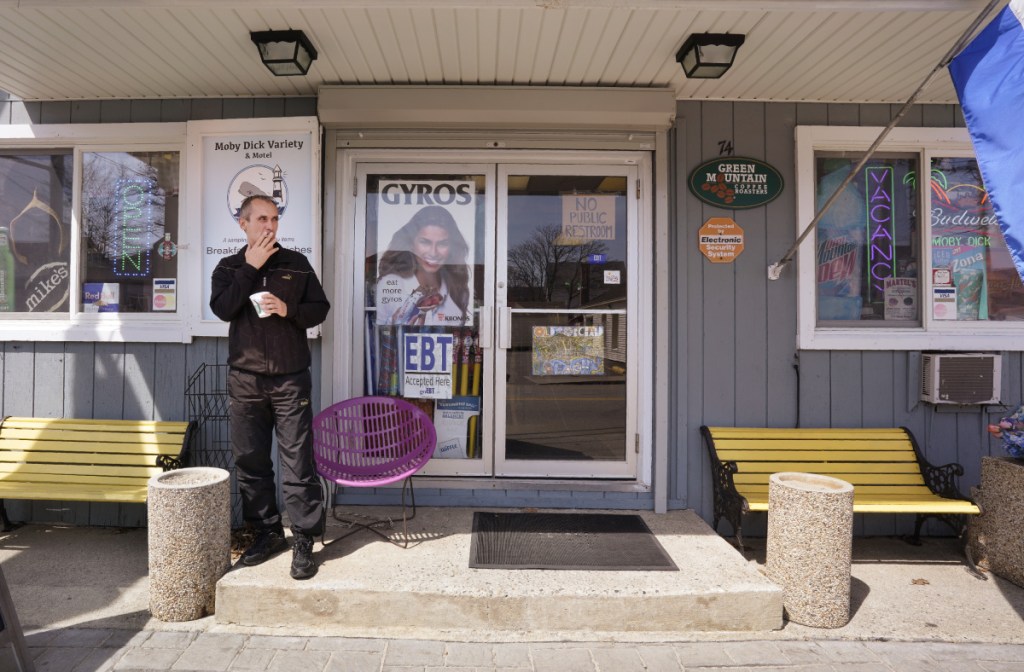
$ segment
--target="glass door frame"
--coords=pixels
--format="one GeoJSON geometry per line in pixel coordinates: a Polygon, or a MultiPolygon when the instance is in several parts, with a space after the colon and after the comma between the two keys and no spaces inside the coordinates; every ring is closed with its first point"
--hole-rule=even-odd
{"type": "Polygon", "coordinates": [[[627,355],[625,444],[623,448],[624,460],[512,460],[506,458],[507,400],[504,387],[493,396],[495,476],[502,477],[577,478],[633,478],[637,476],[637,454],[633,439],[637,436],[638,352],[636,348],[638,321],[633,314],[637,299],[637,283],[632,280],[637,276],[639,227],[637,190],[638,166],[619,163],[594,163],[585,165],[573,163],[532,163],[503,161],[498,165],[497,184],[497,218],[494,301],[495,309],[494,380],[507,380],[507,360],[502,341],[508,341],[513,315],[573,314],[600,313],[605,311],[588,311],[583,308],[567,310],[542,310],[510,308],[508,304],[508,243],[509,221],[508,186],[510,176],[619,176],[627,178],[625,192],[627,249],[626,253],[627,355]]]}
{"type": "MultiPolygon", "coordinates": [[[[494,357],[491,312],[488,296],[493,296],[495,213],[494,193],[496,182],[495,163],[395,161],[389,160],[385,162],[361,161],[355,164],[356,198],[352,274],[353,304],[354,310],[365,314],[364,272],[363,255],[367,230],[366,183],[369,175],[482,175],[484,179],[484,240],[480,241],[483,246],[484,272],[484,293],[477,316],[483,351],[482,372],[493,371],[494,357]]],[[[494,414],[486,412],[488,405],[481,408],[482,440],[480,459],[431,459],[420,472],[424,475],[437,476],[492,476],[494,472],[493,427],[494,414]]],[[[353,329],[353,349],[349,364],[354,370],[365,374],[365,328],[353,329]],[[354,359],[358,354],[361,367],[354,359]]],[[[494,375],[483,375],[482,399],[494,400],[494,375]]],[[[362,313],[357,325],[364,325],[365,317],[362,313]]],[[[362,389],[362,383],[357,380],[355,390],[362,389]]],[[[344,320],[344,316],[338,315],[335,320],[344,320]]]]}
{"type": "MultiPolygon", "coordinates": [[[[517,477],[495,476],[493,460],[494,413],[481,418],[487,450],[477,469],[468,470],[470,460],[433,461],[421,474],[458,477],[436,481],[452,488],[482,482],[529,482],[529,478],[554,482],[609,479],[652,484],[655,445],[654,398],[654,333],[641,334],[639,325],[653,323],[654,299],[654,156],[652,150],[616,148],[500,150],[476,149],[339,147],[326,174],[333,176],[334,192],[325,196],[325,212],[336,212],[325,234],[325,251],[333,252],[334,260],[325,260],[325,282],[337,284],[331,329],[324,332],[325,362],[332,367],[329,383],[325,381],[324,394],[339,399],[361,394],[363,387],[363,324],[351,318],[365,310],[363,250],[365,243],[365,175],[382,171],[485,174],[492,187],[487,194],[487,216],[493,219],[487,230],[487,245],[495,245],[497,205],[494,201],[500,189],[496,168],[502,164],[519,171],[529,165],[542,170],[580,171],[591,165],[598,172],[629,166],[636,168],[636,198],[628,196],[634,210],[630,241],[632,278],[629,318],[630,373],[629,432],[635,433],[635,445],[626,446],[633,464],[632,475],[556,476],[544,477],[537,472],[517,477]]],[[[494,335],[495,308],[480,310],[481,330],[494,335]]],[[[484,393],[492,408],[497,408],[493,375],[486,376],[484,393]]],[[[485,278],[485,287],[495,288],[493,260],[485,278]]],[[[493,374],[493,348],[487,348],[484,355],[491,358],[490,369],[493,374]]],[[[489,248],[490,259],[495,259],[496,250],[489,248]]]]}

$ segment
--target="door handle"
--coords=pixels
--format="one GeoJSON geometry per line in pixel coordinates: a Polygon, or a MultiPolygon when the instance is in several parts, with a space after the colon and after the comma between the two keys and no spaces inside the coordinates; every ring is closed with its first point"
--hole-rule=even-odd
{"type": "Polygon", "coordinates": [[[497,347],[506,350],[511,348],[511,331],[512,309],[507,307],[498,308],[499,315],[498,334],[498,342],[497,347]]]}
{"type": "Polygon", "coordinates": [[[493,348],[493,332],[494,310],[493,306],[481,306],[479,310],[478,342],[478,346],[485,349],[493,348]]]}

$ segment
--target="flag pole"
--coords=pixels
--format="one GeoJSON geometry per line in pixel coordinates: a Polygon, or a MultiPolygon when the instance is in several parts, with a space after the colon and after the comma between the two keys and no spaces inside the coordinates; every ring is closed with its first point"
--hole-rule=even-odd
{"type": "Polygon", "coordinates": [[[871,158],[888,134],[906,114],[922,92],[931,82],[937,73],[948,66],[952,60],[964,47],[976,30],[988,16],[994,7],[1004,0],[991,0],[941,60],[930,72],[914,92],[903,104],[897,113],[881,132],[860,160],[831,195],[800,235],[779,261],[768,266],[768,280],[778,280],[786,266],[790,263],[798,248],[827,212],[843,191],[857,175],[860,170],[871,158]]]}

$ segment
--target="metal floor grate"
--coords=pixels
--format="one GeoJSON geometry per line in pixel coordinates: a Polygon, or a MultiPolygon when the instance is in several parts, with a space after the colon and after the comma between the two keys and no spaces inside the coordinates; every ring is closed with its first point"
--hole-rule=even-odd
{"type": "Polygon", "coordinates": [[[469,566],[473,568],[518,569],[573,569],[619,571],[679,571],[676,566],[641,517],[633,515],[584,513],[528,513],[474,512],[469,566]]]}

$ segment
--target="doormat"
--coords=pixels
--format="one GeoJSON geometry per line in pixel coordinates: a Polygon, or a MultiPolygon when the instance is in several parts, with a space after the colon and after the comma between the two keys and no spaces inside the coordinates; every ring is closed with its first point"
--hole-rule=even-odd
{"type": "Polygon", "coordinates": [[[607,514],[474,512],[469,567],[474,568],[505,569],[537,569],[635,571],[679,571],[676,566],[642,518],[636,515],[607,514]]]}

